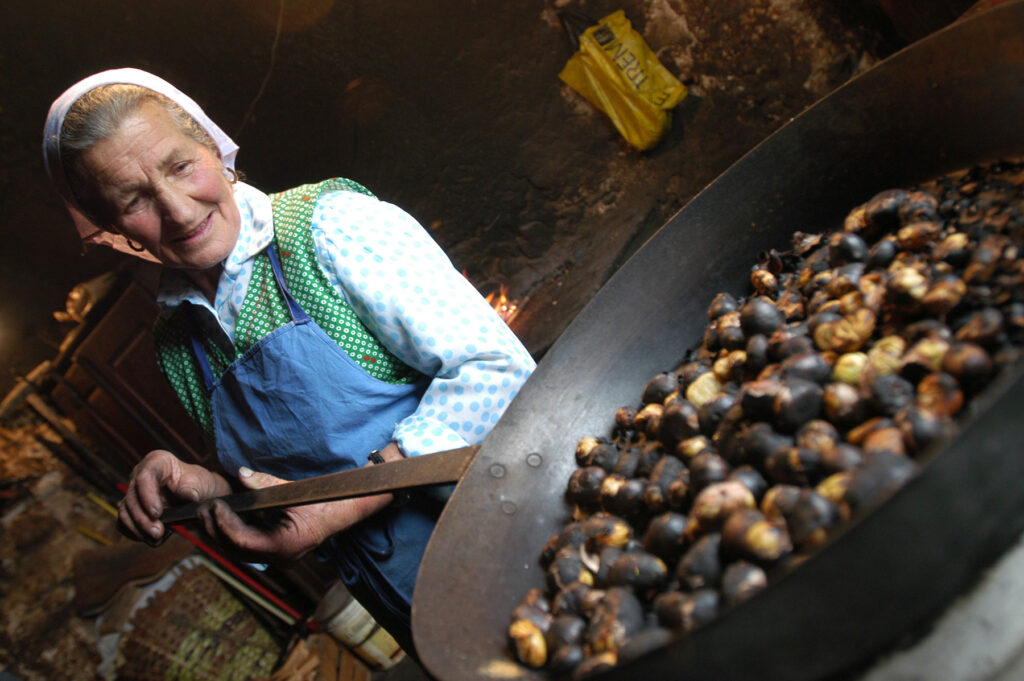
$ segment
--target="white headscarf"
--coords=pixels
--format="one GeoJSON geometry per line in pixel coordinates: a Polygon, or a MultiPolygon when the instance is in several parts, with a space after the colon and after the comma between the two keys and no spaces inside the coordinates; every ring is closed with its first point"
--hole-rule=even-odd
{"type": "Polygon", "coordinates": [[[76,101],[87,92],[100,86],[111,84],[129,84],[141,86],[162,94],[176,103],[196,121],[211,137],[219,150],[225,167],[233,169],[239,147],[203,111],[196,102],[166,81],[150,73],[135,68],[123,68],[104,71],[83,79],[68,89],[51,104],[44,128],[43,150],[44,164],[49,177],[62,198],[73,219],[80,236],[84,242],[107,245],[119,251],[152,260],[156,260],[147,251],[140,252],[130,247],[125,237],[103,230],[88,217],[73,195],[61,160],[60,133],[66,115],[76,101]]]}

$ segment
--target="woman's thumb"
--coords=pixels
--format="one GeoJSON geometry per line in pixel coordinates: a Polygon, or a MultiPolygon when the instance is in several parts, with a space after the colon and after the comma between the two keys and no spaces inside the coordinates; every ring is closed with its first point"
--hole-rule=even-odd
{"type": "Polygon", "coordinates": [[[239,469],[238,476],[243,485],[250,489],[259,489],[276,485],[281,484],[287,481],[266,473],[258,472],[244,466],[239,469]]]}

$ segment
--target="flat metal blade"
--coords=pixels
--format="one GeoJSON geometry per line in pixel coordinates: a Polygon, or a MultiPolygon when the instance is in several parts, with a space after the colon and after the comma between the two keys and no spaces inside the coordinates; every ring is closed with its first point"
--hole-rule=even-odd
{"type": "MultiPolygon", "coordinates": [[[[316,503],[458,482],[480,448],[476,445],[389,462],[296,481],[257,490],[248,490],[221,498],[235,513],[316,503]]],[[[163,523],[172,524],[195,518],[202,504],[209,504],[211,500],[194,502],[166,510],[160,518],[163,523]]]]}

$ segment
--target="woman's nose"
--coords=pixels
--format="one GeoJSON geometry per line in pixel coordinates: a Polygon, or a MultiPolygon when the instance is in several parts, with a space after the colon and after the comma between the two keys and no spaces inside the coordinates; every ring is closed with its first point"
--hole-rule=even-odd
{"type": "Polygon", "coordinates": [[[163,218],[171,223],[179,225],[189,225],[192,218],[191,199],[186,192],[172,186],[163,189],[160,193],[159,204],[163,218]]]}

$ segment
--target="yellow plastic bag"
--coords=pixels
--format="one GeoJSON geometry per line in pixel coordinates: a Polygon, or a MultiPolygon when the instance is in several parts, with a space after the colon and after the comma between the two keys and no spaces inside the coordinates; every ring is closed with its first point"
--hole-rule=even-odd
{"type": "Polygon", "coordinates": [[[640,150],[650,149],[658,142],[671,125],[671,111],[687,94],[686,88],[660,63],[641,35],[633,29],[623,10],[619,10],[605,17],[578,35],[578,52],[573,54],[559,75],[560,79],[608,116],[628,143],[640,150]]]}

